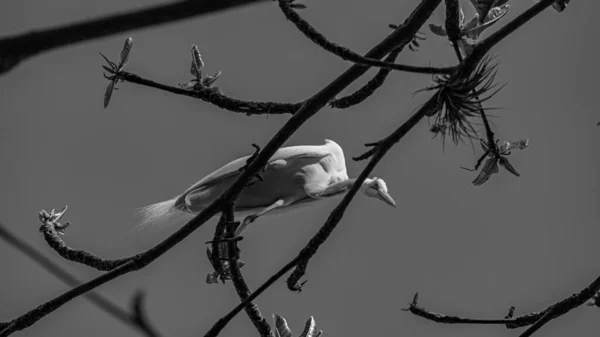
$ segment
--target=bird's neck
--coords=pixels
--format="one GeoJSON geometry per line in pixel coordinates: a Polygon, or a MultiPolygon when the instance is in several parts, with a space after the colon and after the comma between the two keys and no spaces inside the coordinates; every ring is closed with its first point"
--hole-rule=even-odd
{"type": "Polygon", "coordinates": [[[331,197],[333,196],[345,194],[352,187],[356,181],[356,178],[351,178],[335,183],[334,183],[328,186],[321,194],[322,197],[331,197]]]}

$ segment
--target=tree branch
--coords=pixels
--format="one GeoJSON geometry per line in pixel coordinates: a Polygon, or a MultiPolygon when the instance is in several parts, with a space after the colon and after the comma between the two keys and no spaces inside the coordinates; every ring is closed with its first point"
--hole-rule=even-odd
{"type": "Polygon", "coordinates": [[[505,325],[509,329],[514,329],[527,326],[531,326],[521,334],[520,337],[529,337],[540,328],[551,320],[557,318],[582,305],[592,298],[600,289],[600,276],[589,285],[579,292],[550,306],[542,311],[522,315],[517,317],[513,317],[514,307],[512,307],[507,316],[503,319],[488,319],[466,318],[437,313],[428,310],[422,307],[417,305],[418,295],[416,293],[413,302],[403,311],[408,311],[415,315],[437,323],[450,324],[498,324],[505,325]]]}
{"type": "MultiPolygon", "coordinates": [[[[119,80],[165,91],[176,94],[203,100],[220,108],[226,110],[239,113],[244,113],[248,116],[254,115],[271,114],[294,114],[301,107],[304,102],[296,103],[263,102],[255,101],[245,101],[229,97],[222,93],[217,91],[208,89],[196,90],[191,90],[167,85],[156,82],[126,71],[122,71],[114,74],[119,80]]],[[[334,99],[329,103],[332,108],[344,109],[359,104],[368,98],[379,88],[383,85],[391,70],[382,68],[377,73],[368,83],[351,94],[338,99],[334,99]]],[[[399,48],[390,53],[386,59],[391,63],[403,49],[399,48]]]]}
{"type": "Polygon", "coordinates": [[[36,31],[0,39],[0,75],[8,71],[22,61],[37,54],[68,45],[136,29],[145,28],[157,25],[208,14],[223,10],[259,2],[263,0],[181,0],[163,5],[108,16],[40,31],[36,31]]]}
{"type": "MultiPolygon", "coordinates": [[[[174,246],[183,240],[216,214],[228,200],[234,200],[248,182],[266,163],[294,132],[338,94],[367,71],[368,67],[357,65],[353,65],[331,83],[308,100],[303,105],[276,134],[256,157],[247,167],[229,189],[181,228],[162,242],[137,257],[102,275],[86,283],[72,289],[52,300],[47,302],[10,322],[8,326],[0,332],[0,337],[8,336],[16,331],[23,330],[71,300],[103,284],[133,271],[139,270],[155,260],[174,246]]],[[[408,43],[432,12],[442,0],[423,0],[407,20],[405,24],[368,52],[366,56],[370,58],[382,58],[398,46],[408,43]]],[[[244,301],[216,323],[207,333],[206,337],[214,337],[225,327],[230,320],[250,302],[272,284],[268,281],[259,288],[244,301]]],[[[275,275],[270,279],[273,283],[296,264],[288,264],[288,269],[275,275]]]]}
{"type": "MultiPolygon", "coordinates": [[[[25,255],[32,259],[48,272],[66,284],[71,287],[75,287],[79,285],[80,281],[69,273],[61,268],[60,266],[28,244],[14,235],[0,222],[0,237],[10,244],[25,255]]],[[[149,324],[147,320],[139,321],[135,319],[136,315],[132,315],[99,294],[92,292],[83,295],[87,298],[94,304],[101,309],[118,320],[134,328],[149,337],[158,337],[159,335],[153,327],[149,324]]],[[[9,324],[0,322],[0,331],[9,324]]]]}
{"type": "MultiPolygon", "coordinates": [[[[226,237],[230,239],[227,243],[228,259],[228,265],[230,270],[232,282],[241,301],[245,301],[251,293],[245,281],[238,265],[239,254],[239,250],[237,246],[237,240],[234,240],[234,236],[236,224],[234,221],[233,208],[233,204],[230,204],[224,211],[220,221],[226,223],[227,229],[226,237]]],[[[256,328],[259,333],[262,337],[274,337],[271,327],[261,313],[257,305],[253,302],[249,302],[247,306],[244,308],[250,320],[256,328]]]]}
{"type": "Polygon", "coordinates": [[[49,246],[57,252],[62,257],[70,261],[80,263],[101,271],[110,271],[128,262],[139,258],[142,254],[138,254],[130,257],[111,260],[104,259],[84,250],[79,250],[68,247],[58,235],[57,230],[64,230],[70,223],[66,225],[62,225],[57,221],[66,213],[67,206],[56,214],[53,209],[51,213],[42,210],[39,214],[39,218],[42,223],[40,230],[49,246]]]}
{"type": "MultiPolygon", "coordinates": [[[[440,67],[426,67],[398,64],[391,62],[383,61],[374,58],[364,57],[357,53],[349,49],[329,41],[325,36],[320,33],[299,15],[294,9],[290,7],[290,0],[278,0],[279,6],[285,16],[290,21],[309,39],[326,50],[345,60],[362,65],[409,72],[425,74],[452,74],[458,66],[438,68],[440,67]]],[[[415,36],[413,35],[410,40],[415,36]]]]}
{"type": "MultiPolygon", "coordinates": [[[[362,87],[353,93],[330,102],[330,107],[335,108],[342,109],[350,107],[361,103],[368,98],[378,89],[383,85],[391,71],[391,69],[381,68],[371,80],[362,87]]],[[[385,59],[386,62],[394,62],[395,60],[402,50],[402,48],[396,48],[385,59]]]]}

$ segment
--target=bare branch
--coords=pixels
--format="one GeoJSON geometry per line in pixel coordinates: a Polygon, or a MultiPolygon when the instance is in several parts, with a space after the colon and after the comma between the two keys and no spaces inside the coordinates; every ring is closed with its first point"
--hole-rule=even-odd
{"type": "Polygon", "coordinates": [[[270,114],[293,114],[301,107],[303,103],[289,103],[267,102],[244,101],[229,97],[219,92],[207,89],[199,90],[189,90],[178,87],[170,86],[152,81],[131,73],[123,71],[116,75],[120,80],[154,88],[177,94],[199,99],[212,104],[220,108],[233,112],[244,113],[249,116],[251,115],[270,114]]]}
{"type": "MultiPolygon", "coordinates": [[[[51,274],[66,284],[71,287],[75,287],[79,285],[80,281],[43,254],[13,234],[0,222],[0,237],[24,254],[39,264],[43,268],[51,274]]],[[[137,329],[142,333],[149,337],[158,337],[159,335],[146,319],[141,325],[136,321],[132,315],[104,297],[94,292],[90,292],[83,295],[87,298],[94,304],[107,313],[120,321],[137,329]]],[[[9,325],[12,322],[0,322],[0,331],[9,325]]]]}
{"type": "Polygon", "coordinates": [[[36,31],[0,39],[0,75],[8,71],[22,61],[37,54],[61,47],[89,40],[120,33],[131,30],[149,27],[213,13],[228,9],[260,2],[263,0],[188,0],[171,2],[167,4],[134,11],[127,12],[66,25],[41,31],[36,31]]]}
{"type": "Polygon", "coordinates": [[[404,311],[408,311],[415,315],[438,323],[449,324],[499,324],[506,325],[507,328],[512,329],[528,326],[531,326],[521,334],[520,337],[529,337],[540,328],[551,320],[557,318],[582,305],[595,296],[600,289],[600,276],[594,280],[594,281],[581,291],[565,299],[558,302],[539,312],[535,312],[523,315],[517,317],[513,317],[514,307],[511,307],[508,315],[503,319],[488,319],[466,318],[437,313],[427,310],[422,307],[417,305],[418,294],[415,294],[413,301],[404,311]]]}
{"type": "MultiPolygon", "coordinates": [[[[448,74],[452,73],[456,70],[457,66],[449,67],[424,67],[398,64],[367,57],[364,57],[357,53],[349,49],[332,42],[331,42],[314,28],[297,13],[290,6],[289,0],[278,0],[279,6],[286,17],[291,22],[307,37],[312,41],[326,50],[340,57],[345,60],[361,65],[416,73],[429,74],[448,74]]],[[[412,40],[414,35],[409,38],[412,40]]]]}
{"type": "MultiPolygon", "coordinates": [[[[361,103],[368,98],[378,89],[383,85],[388,76],[391,71],[390,69],[382,68],[377,73],[369,82],[350,95],[342,97],[329,103],[330,107],[342,109],[350,107],[361,103]]],[[[388,55],[385,60],[387,62],[394,62],[397,57],[402,50],[401,48],[397,48],[388,55]]]]}
{"type": "Polygon", "coordinates": [[[86,265],[101,271],[110,271],[128,262],[139,258],[142,254],[138,254],[130,257],[112,260],[103,259],[95,255],[84,250],[79,250],[68,247],[60,237],[57,232],[57,229],[64,229],[65,225],[61,225],[58,221],[64,214],[66,211],[66,205],[63,210],[55,214],[54,210],[50,213],[43,210],[39,213],[39,218],[42,223],[40,230],[49,246],[55,250],[60,256],[68,260],[86,265]]]}
{"type": "MultiPolygon", "coordinates": [[[[234,222],[233,209],[233,204],[230,204],[223,213],[220,221],[226,223],[227,229],[227,238],[230,239],[227,246],[228,254],[228,264],[231,274],[232,282],[241,301],[244,301],[251,293],[245,281],[238,265],[238,253],[237,240],[233,240],[236,229],[236,223],[234,222]]],[[[247,306],[244,308],[250,320],[256,328],[259,333],[262,337],[274,337],[274,335],[269,324],[261,313],[257,305],[253,302],[249,302],[247,306]]]]}

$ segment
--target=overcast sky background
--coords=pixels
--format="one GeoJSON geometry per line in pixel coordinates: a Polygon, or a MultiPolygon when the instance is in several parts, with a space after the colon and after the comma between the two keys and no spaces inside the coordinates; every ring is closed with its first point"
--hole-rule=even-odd
{"type": "MultiPolygon", "coordinates": [[[[493,49],[500,65],[497,82],[508,84],[487,106],[501,107],[494,121],[499,139],[531,139],[529,149],[514,152],[509,159],[521,174],[519,179],[502,170],[480,188],[470,185],[476,174],[458,168],[473,165],[478,155],[467,145],[442,147],[424,120],[395,147],[373,172],[384,179],[399,206],[395,209],[359,195],[332,236],[310,263],[303,293],[289,293],[283,278],[256,301],[271,323],[272,312],[285,316],[296,335],[311,314],[327,336],[517,336],[519,332],[499,326],[451,326],[435,324],[401,311],[419,291],[421,304],[434,311],[470,317],[502,318],[513,305],[518,315],[543,308],[578,291],[600,275],[598,209],[600,113],[596,107],[598,70],[597,53],[597,1],[574,1],[562,15],[549,9],[493,49]]],[[[310,43],[283,17],[275,3],[267,2],[214,15],[99,39],[36,56],[0,78],[0,154],[0,220],[14,232],[85,281],[101,273],[61,259],[46,245],[38,231],[37,211],[70,205],[65,219],[74,222],[64,238],[68,244],[113,259],[146,250],[173,232],[176,226],[137,233],[134,209],[177,195],[205,175],[229,161],[252,151],[250,143],[265,144],[290,116],[251,117],[222,110],[201,101],[126,83],[120,84],[107,111],[101,106],[107,82],[102,76],[100,51],[116,61],[124,40],[130,36],[135,40],[128,71],[172,86],[189,80],[190,44],[198,44],[209,72],[224,71],[217,84],[225,94],[239,99],[296,102],[314,94],[351,65],[310,43]]],[[[142,271],[127,275],[98,289],[101,293],[125,307],[136,289],[147,290],[147,315],[164,336],[182,337],[202,335],[239,301],[231,284],[206,285],[205,274],[211,270],[203,242],[212,237],[215,219],[142,271]]],[[[349,174],[356,177],[365,164],[348,159],[364,151],[363,143],[375,141],[390,133],[430,96],[411,93],[432,83],[428,75],[393,73],[384,86],[362,105],[344,110],[323,109],[289,140],[288,145],[321,144],[325,138],[337,141],[345,150],[349,174]]],[[[252,225],[240,245],[246,266],[241,270],[253,290],[298,253],[325,220],[338,201],[324,201],[296,214],[267,217],[252,225]]],[[[363,54],[390,33],[389,23],[401,23],[419,1],[307,0],[308,9],[301,14],[329,38],[363,54]]],[[[147,0],[69,1],[4,0],[0,6],[0,31],[3,36],[159,3],[147,0]]],[[[7,321],[64,292],[69,288],[2,241],[0,245],[0,321],[7,321]]],[[[80,297],[16,336],[139,336],[138,332],[122,324],[80,297]]],[[[541,329],[540,336],[588,336],[598,331],[600,310],[583,307],[541,329]]],[[[404,63],[446,65],[456,63],[451,47],[424,28],[428,38],[417,53],[405,51],[398,60],[404,63]]],[[[222,332],[222,336],[250,336],[258,334],[243,312],[222,332]]],[[[531,5],[532,1],[514,1],[504,24],[531,5]]],[[[441,6],[429,22],[442,23],[443,13],[441,6]]],[[[367,75],[350,88],[357,88],[368,79],[367,75]]]]}

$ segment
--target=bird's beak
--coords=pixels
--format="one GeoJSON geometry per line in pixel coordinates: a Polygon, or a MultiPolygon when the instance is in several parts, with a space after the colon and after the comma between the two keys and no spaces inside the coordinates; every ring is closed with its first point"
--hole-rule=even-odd
{"type": "Polygon", "coordinates": [[[396,207],[396,203],[392,197],[386,192],[381,190],[378,190],[378,194],[381,200],[391,206],[396,207]]]}

